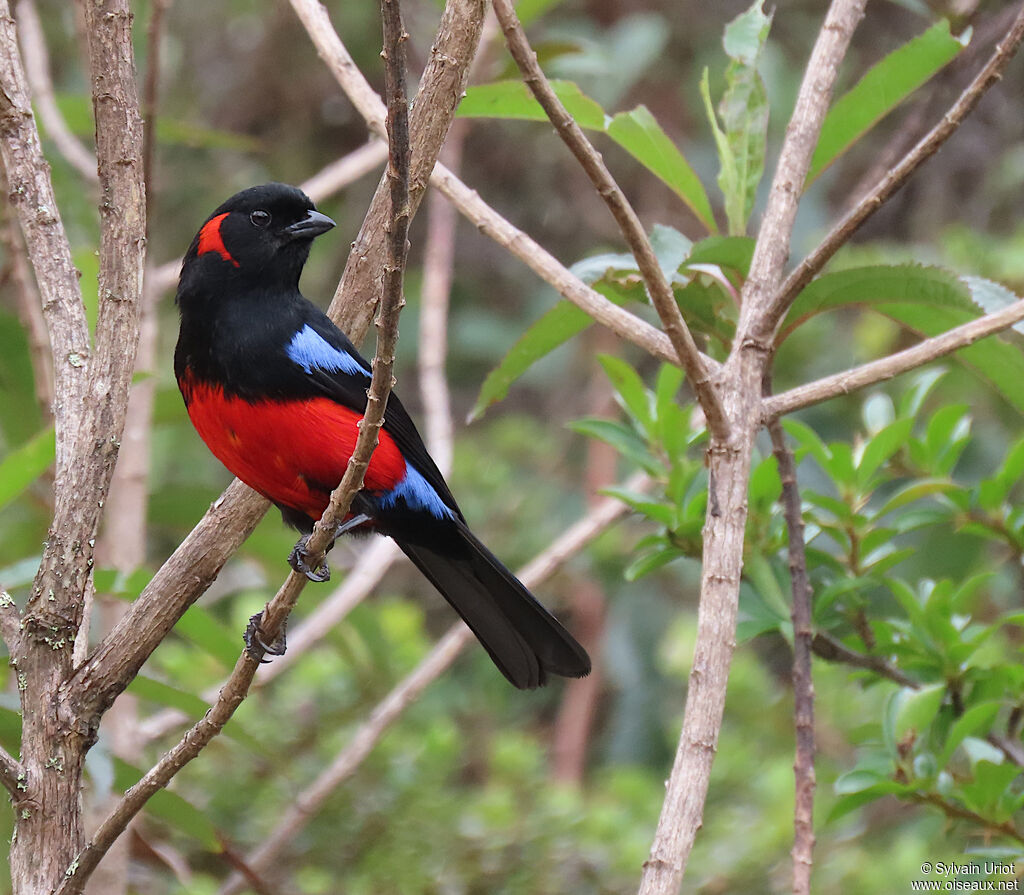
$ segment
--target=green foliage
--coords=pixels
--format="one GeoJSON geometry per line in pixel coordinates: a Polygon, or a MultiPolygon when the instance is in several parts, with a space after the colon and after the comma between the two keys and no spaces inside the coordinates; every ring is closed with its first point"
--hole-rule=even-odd
{"type": "Polygon", "coordinates": [[[757,67],[769,33],[772,17],[763,13],[762,0],[755,0],[753,5],[726,26],[723,41],[724,49],[730,60],[725,72],[726,88],[718,107],[720,125],[711,101],[708,71],[704,71],[700,86],[706,112],[711,125],[718,151],[720,169],[718,183],[724,197],[729,234],[735,236],[745,235],[764,168],[769,109],[766,88],[757,67]]]}

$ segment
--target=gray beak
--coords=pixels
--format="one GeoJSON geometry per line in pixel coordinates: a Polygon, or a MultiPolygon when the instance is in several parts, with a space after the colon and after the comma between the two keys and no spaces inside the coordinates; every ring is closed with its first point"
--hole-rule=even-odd
{"type": "Polygon", "coordinates": [[[284,232],[292,239],[312,239],[326,232],[336,226],[335,222],[327,216],[315,210],[310,210],[305,218],[284,228],[284,232]]]}

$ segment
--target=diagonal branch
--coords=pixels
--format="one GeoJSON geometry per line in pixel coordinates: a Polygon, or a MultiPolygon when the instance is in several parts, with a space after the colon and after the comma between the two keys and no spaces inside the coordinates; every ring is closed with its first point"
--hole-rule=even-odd
{"type": "Polygon", "coordinates": [[[837,374],[831,375],[768,398],[763,403],[763,418],[766,422],[792,412],[875,384],[912,370],[1008,328],[1024,319],[1024,298],[1000,310],[968,322],[896,353],[837,374]]]}
{"type": "Polygon", "coordinates": [[[524,80],[546,113],[562,139],[573,153],[613,215],[637,263],[652,302],[703,410],[712,435],[723,441],[728,439],[729,425],[708,369],[681,313],[678,304],[638,217],[597,151],[558,98],[543,72],[510,0],[493,0],[493,8],[505,35],[509,49],[521,72],[524,80]]]}
{"type": "MultiPolygon", "coordinates": [[[[637,316],[616,305],[581,281],[537,243],[485,203],[480,196],[439,162],[430,175],[430,183],[448,197],[463,214],[485,234],[507,249],[564,296],[594,319],[620,336],[667,362],[678,363],[678,356],[667,336],[637,316]]],[[[383,118],[383,104],[354,63],[333,27],[322,5],[311,0],[292,0],[292,4],[315,46],[348,98],[363,116],[372,132],[376,133],[383,118]]],[[[357,304],[371,306],[373,299],[360,297],[361,293],[339,289],[357,304]]],[[[707,356],[701,360],[714,375],[720,366],[707,356]]],[[[364,312],[356,311],[348,320],[361,319],[364,312]]],[[[351,338],[358,336],[363,330],[347,330],[351,338]]],[[[345,330],[347,323],[343,319],[340,324],[345,330]]]]}
{"type": "MultiPolygon", "coordinates": [[[[408,108],[405,93],[405,34],[396,0],[382,0],[390,146],[388,177],[391,184],[391,212],[387,225],[388,234],[384,289],[377,321],[378,340],[365,413],[359,424],[359,434],[344,475],[305,547],[314,569],[333,540],[338,523],[345,517],[357,492],[362,488],[364,474],[376,444],[393,381],[394,351],[398,335],[398,317],[403,304],[402,283],[408,248],[409,202],[409,155],[408,108]]],[[[100,860],[151,796],[162,788],[218,734],[245,697],[262,659],[247,648],[242,652],[231,675],[211,710],[152,768],[124,796],[76,858],[54,895],[73,895],[80,892],[100,860]]],[[[307,578],[293,571],[264,611],[258,625],[263,641],[272,642],[283,632],[287,617],[295,604],[307,578]]]]}
{"type": "MultiPolygon", "coordinates": [[[[428,655],[380,701],[347,744],[309,786],[295,797],[269,836],[245,858],[246,865],[257,872],[266,870],[290,841],[310,822],[325,800],[354,773],[386,731],[431,683],[442,674],[473,639],[472,633],[464,623],[458,621],[436,644],[428,655]]],[[[518,572],[518,576],[528,588],[535,589],[549,579],[564,563],[628,513],[630,508],[615,499],[607,497],[561,535],[554,543],[518,572]]],[[[624,487],[632,491],[644,491],[650,483],[646,475],[640,474],[630,479],[624,487]]],[[[241,891],[242,879],[236,876],[228,879],[218,895],[231,895],[241,891]]]]}
{"type": "Polygon", "coordinates": [[[835,254],[878,209],[909,180],[919,167],[940,149],[975,107],[987,90],[1000,80],[1004,71],[1024,38],[1024,3],[1023,3],[1009,31],[996,48],[989,60],[944,116],[876,185],[832,230],[821,243],[787,278],[774,298],[772,312],[776,321],[780,321],[797,296],[824,267],[835,254]]]}

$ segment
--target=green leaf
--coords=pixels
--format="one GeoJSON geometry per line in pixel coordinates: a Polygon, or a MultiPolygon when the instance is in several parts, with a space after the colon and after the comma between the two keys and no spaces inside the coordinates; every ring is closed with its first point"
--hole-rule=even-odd
{"type": "Polygon", "coordinates": [[[562,301],[548,311],[523,333],[495,369],[488,374],[482,385],[475,404],[469,415],[470,421],[480,417],[488,407],[506,398],[512,384],[526,372],[532,365],[593,323],[590,316],[568,301],[562,301]]]}
{"type": "Polygon", "coordinates": [[[651,455],[646,444],[630,429],[616,422],[602,419],[584,419],[571,422],[567,425],[570,429],[578,433],[601,440],[615,448],[618,452],[638,465],[653,476],[664,472],[658,460],[651,455]]]}
{"type": "Polygon", "coordinates": [[[969,707],[951,726],[939,761],[943,766],[948,763],[954,751],[966,737],[979,735],[983,737],[994,720],[1001,706],[996,702],[986,702],[969,707]]]}
{"type": "MultiPolygon", "coordinates": [[[[199,841],[210,851],[219,852],[221,848],[216,828],[203,812],[180,796],[165,789],[160,789],[147,801],[144,811],[163,820],[176,829],[190,837],[199,841]]],[[[122,791],[128,790],[142,778],[144,772],[119,758],[114,758],[115,786],[122,791]]]]}
{"type": "Polygon", "coordinates": [[[968,285],[952,272],[939,268],[908,264],[904,265],[884,265],[856,268],[823,275],[808,285],[798,297],[789,311],[778,341],[782,342],[794,329],[811,316],[827,310],[855,305],[871,306],[894,302],[912,303],[934,307],[946,306],[971,311],[976,307],[972,301],[968,285]]]}
{"type": "Polygon", "coordinates": [[[48,469],[55,459],[55,440],[54,429],[52,425],[33,436],[30,440],[8,453],[0,463],[0,507],[4,506],[16,498],[48,469]]]}
{"type": "MultiPolygon", "coordinates": [[[[686,159],[646,107],[642,105],[609,118],[596,102],[582,93],[577,85],[571,82],[554,80],[551,84],[562,103],[580,127],[605,133],[677,194],[711,233],[717,230],[709,200],[702,184],[686,159]]],[[[524,83],[518,80],[497,82],[468,87],[456,113],[461,117],[547,121],[547,115],[524,83]]]]}
{"type": "Polygon", "coordinates": [[[642,555],[629,564],[622,575],[628,581],[635,581],[666,565],[671,562],[684,556],[683,552],[674,547],[666,547],[662,549],[642,555]]]}
{"type": "Polygon", "coordinates": [[[756,0],[753,5],[727,25],[723,44],[731,60],[726,70],[726,88],[717,109],[729,150],[729,162],[722,165],[718,182],[724,196],[730,235],[744,236],[764,168],[769,109],[766,90],[757,68],[757,62],[767,39],[772,17],[763,13],[761,0],[756,0]]]}
{"type": "Polygon", "coordinates": [[[151,678],[139,675],[129,685],[127,689],[140,698],[151,701],[163,706],[177,709],[192,718],[201,718],[210,706],[205,701],[193,693],[182,690],[151,678]]]}
{"type": "Polygon", "coordinates": [[[914,421],[910,419],[900,419],[885,427],[866,444],[857,466],[857,484],[860,489],[866,489],[872,477],[880,465],[890,458],[905,445],[911,434],[914,421]]]}
{"type": "MultiPolygon", "coordinates": [[[[459,105],[457,113],[459,117],[507,119],[537,121],[548,121],[547,115],[524,82],[517,80],[510,80],[472,86],[467,89],[459,105]]],[[[605,130],[606,115],[598,103],[583,94],[575,83],[555,80],[550,82],[554,91],[573,119],[583,128],[605,130]]]]}
{"type": "Polygon", "coordinates": [[[641,105],[632,110],[615,115],[607,127],[607,134],[611,138],[678,195],[707,229],[711,233],[717,233],[717,227],[706,191],[690,164],[674,143],[663,130],[646,106],[641,105]]]}
{"type": "Polygon", "coordinates": [[[652,410],[650,396],[641,378],[628,363],[612,355],[601,354],[598,359],[614,389],[619,403],[632,418],[636,420],[649,438],[653,427],[652,410]]]}
{"type": "Polygon", "coordinates": [[[966,40],[951,35],[948,21],[943,20],[889,55],[870,69],[850,91],[834,103],[826,117],[812,161],[807,183],[816,179],[825,168],[884,117],[952,60],[966,44],[966,40]]]}
{"type": "Polygon", "coordinates": [[[920,735],[928,729],[939,709],[945,696],[946,689],[944,682],[916,689],[903,688],[894,695],[892,708],[893,734],[896,742],[901,741],[910,731],[920,735]]]}

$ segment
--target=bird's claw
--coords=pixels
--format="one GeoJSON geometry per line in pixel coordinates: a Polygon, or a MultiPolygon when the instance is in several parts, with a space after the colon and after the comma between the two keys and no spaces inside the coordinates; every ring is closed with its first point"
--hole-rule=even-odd
{"type": "Polygon", "coordinates": [[[317,566],[313,567],[309,561],[309,556],[305,549],[309,539],[310,535],[303,535],[295,545],[287,559],[292,569],[298,573],[303,574],[311,581],[320,583],[330,580],[330,570],[326,558],[322,558],[317,566]]]}
{"type": "Polygon", "coordinates": [[[265,655],[276,656],[281,656],[285,654],[287,646],[286,639],[286,622],[282,623],[280,631],[269,643],[265,642],[261,625],[263,612],[258,612],[251,617],[243,635],[246,651],[252,658],[261,664],[267,664],[270,660],[265,658],[265,655]]]}

